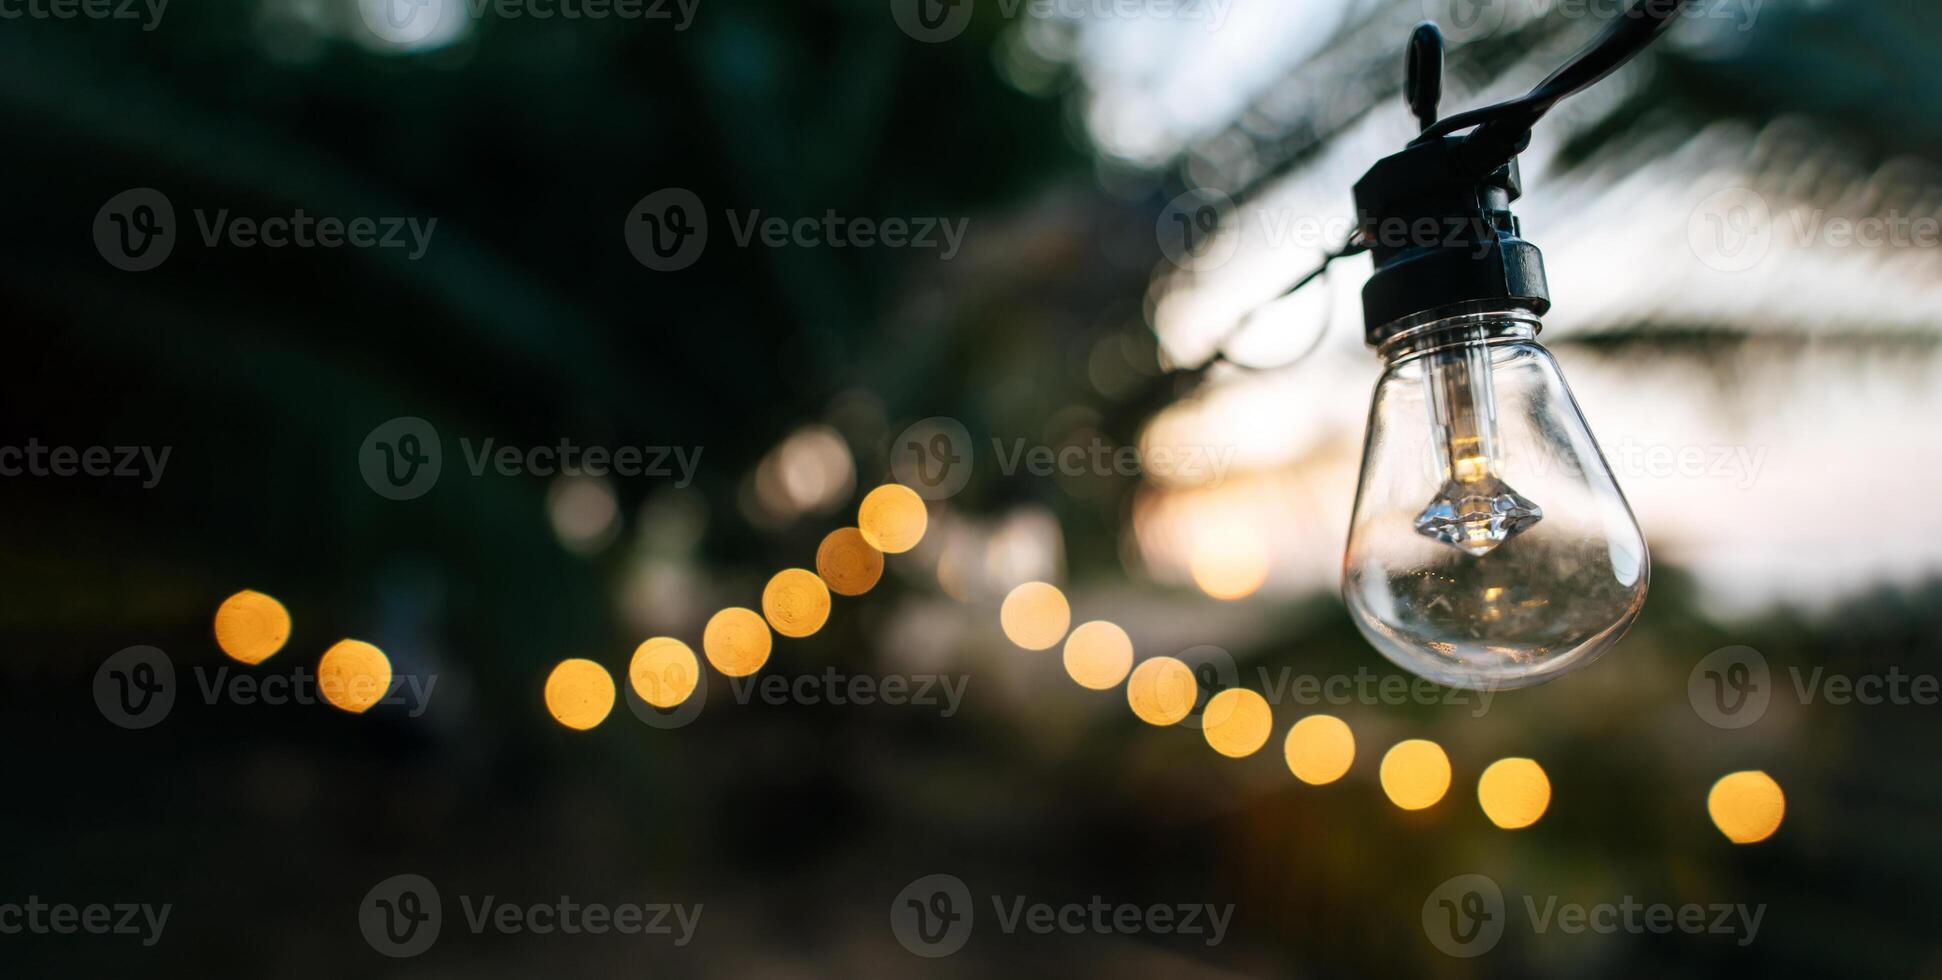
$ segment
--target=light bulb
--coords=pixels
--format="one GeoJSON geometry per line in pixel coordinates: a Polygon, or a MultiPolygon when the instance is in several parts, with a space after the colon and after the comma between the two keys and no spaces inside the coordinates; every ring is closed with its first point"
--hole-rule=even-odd
{"type": "Polygon", "coordinates": [[[1360,631],[1381,654],[1412,672],[1453,687],[1502,689],[1534,685],[1592,661],[1616,643],[1643,606],[1650,570],[1645,540],[1550,353],[1536,341],[1538,319],[1526,310],[1514,308],[1447,316],[1389,332],[1378,348],[1386,368],[1376,390],[1343,573],[1344,598],[1360,631]]]}

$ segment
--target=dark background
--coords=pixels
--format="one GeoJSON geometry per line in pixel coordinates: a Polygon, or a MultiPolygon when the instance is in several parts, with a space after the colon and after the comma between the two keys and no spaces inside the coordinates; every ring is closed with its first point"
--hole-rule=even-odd
{"type": "MultiPolygon", "coordinates": [[[[0,116],[7,138],[0,314],[8,332],[0,443],[172,446],[164,480],[0,479],[5,771],[0,899],[175,903],[156,949],[123,937],[0,937],[9,975],[794,976],[1936,975],[1936,706],[1781,706],[1753,729],[1722,733],[1693,716],[1685,686],[1696,659],[1730,643],[1758,647],[1772,665],[1855,674],[1935,671],[1942,534],[1870,515],[1933,510],[1934,496],[1856,469],[1756,487],[1784,515],[1769,539],[1833,524],[1851,552],[1899,547],[1896,575],[1823,569],[1824,545],[1747,553],[1830,595],[1811,607],[1782,595],[1720,614],[1697,579],[1640,508],[1658,560],[1646,614],[1615,653],[1584,673],[1500,700],[1482,720],[1460,707],[1348,705],[1359,757],[1343,783],[1308,788],[1282,768],[1279,734],[1307,708],[1280,704],[1270,747],[1240,763],[1214,756],[1192,730],[1157,730],[1003,641],[992,595],[946,596],[926,551],[893,558],[883,583],[808,640],[779,642],[770,672],[942,670],[970,677],[963,711],[732,703],[718,674],[694,724],[660,731],[621,708],[590,734],[551,721],[540,685],[560,658],[589,656],[616,671],[646,635],[698,636],[711,608],[752,604],[771,571],[802,564],[888,471],[890,438],[917,418],[952,416],[978,440],[1129,441],[1187,387],[1164,374],[1151,297],[1170,277],[1154,222],[1205,164],[1115,159],[1090,140],[1080,57],[1028,92],[1006,80],[997,56],[1030,19],[981,3],[969,31],[941,45],[906,37],[880,0],[702,0],[694,24],[480,19],[450,44],[398,51],[363,35],[352,5],[226,2],[171,5],[157,31],[126,22],[0,22],[0,116]],[[129,732],[104,721],[89,692],[101,661],[137,643],[162,647],[178,667],[295,673],[343,635],[378,643],[399,671],[440,677],[427,714],[181,700],[162,726],[129,732]],[[356,906],[376,881],[421,872],[453,896],[705,903],[697,939],[446,935],[414,961],[380,958],[357,931],[356,906]],[[1766,903],[1759,938],[1520,932],[1476,961],[1445,958],[1422,935],[1422,900],[1449,876],[1472,872],[1568,902],[1766,903]],[[184,236],[159,270],[126,274],[97,254],[90,230],[103,201],[133,186],[162,189],[188,232],[191,210],[437,217],[431,251],[207,248],[184,236]],[[958,955],[925,962],[897,945],[884,911],[910,880],[939,871],[964,878],[988,917],[989,899],[1235,904],[1235,923],[1218,947],[1188,936],[1003,935],[987,917],[958,955]],[[721,211],[969,218],[964,253],[739,247],[719,220],[702,260],[674,274],[644,269],[620,236],[635,201],[677,185],[721,211]],[[589,550],[562,546],[544,478],[458,478],[460,434],[515,444],[705,446],[696,483],[616,479],[613,541],[589,550]],[[369,491],[355,461],[367,432],[393,416],[424,416],[446,434],[446,476],[429,496],[395,503],[369,491]],[[850,475],[839,500],[780,516],[751,501],[762,460],[808,424],[840,434],[850,475]],[[1787,790],[1787,821],[1771,841],[1735,848],[1706,819],[1706,788],[1742,767],[1767,770],[1787,790]],[[227,663],[210,636],[215,606],[243,587],[277,596],[296,624],[285,650],[257,669],[227,663]],[[1550,813],[1526,832],[1498,831],[1475,808],[1475,773],[1504,754],[1540,758],[1555,786],[1550,813]],[[1382,748],[1408,736],[1438,738],[1457,765],[1450,797],[1417,814],[1388,804],[1374,778],[1382,748]],[[1102,390],[1088,360],[1103,341],[1121,346],[1132,381],[1102,390]]],[[[1635,147],[1731,123],[1759,173],[1761,137],[1782,120],[1852,152],[1864,180],[1889,160],[1937,161],[1940,21],[1929,2],[1771,3],[1741,47],[1724,53],[1666,44],[1560,150],[1558,168],[1578,191],[1615,184],[1635,147]]],[[[1240,604],[1202,597],[1130,530],[1149,486],[1116,477],[1083,487],[984,468],[945,509],[966,523],[1048,514],[1075,618],[1125,617],[1141,656],[1219,643],[1246,669],[1391,673],[1359,639],[1330,591],[1276,580],[1240,604]]],[[[1817,333],[1650,304],[1556,341],[1563,363],[1644,372],[1674,360],[1731,391],[1741,365],[1780,352],[1867,380],[1888,362],[1932,380],[1941,306],[1900,308],[1871,328],[1869,294],[1855,291],[1856,321],[1817,333]]],[[[1247,159],[1219,183],[1244,202],[1325,151],[1341,120],[1394,112],[1411,2],[1316,12],[1317,60],[1358,66],[1325,120],[1246,111],[1202,142],[1247,159]]],[[[1597,24],[1540,16],[1453,52],[1466,104],[1533,50],[1565,52],[1597,24]]],[[[1883,406],[1900,451],[1880,469],[1924,474],[1937,458],[1932,419],[1883,406]]],[[[1759,389],[1739,403],[1753,412],[1811,391],[1759,389]]],[[[1307,548],[1331,564],[1342,540],[1319,535],[1307,548]]],[[[1932,255],[1909,276],[1936,298],[1932,255]]],[[[1315,85],[1298,59],[1277,85],[1315,85]]]]}

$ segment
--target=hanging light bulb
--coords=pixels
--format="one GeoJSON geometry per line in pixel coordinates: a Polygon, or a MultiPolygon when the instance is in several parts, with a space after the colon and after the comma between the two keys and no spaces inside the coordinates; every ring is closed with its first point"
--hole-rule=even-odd
{"type": "Polygon", "coordinates": [[[1423,25],[1411,41],[1407,95],[1425,133],[1401,153],[1382,159],[1354,188],[1362,222],[1358,243],[1374,256],[1375,272],[1364,291],[1367,340],[1386,364],[1374,400],[1343,572],[1344,599],[1360,631],[1387,659],[1442,684],[1467,688],[1515,688],[1540,683],[1590,662],[1614,646],[1642,608],[1649,578],[1647,544],[1551,354],[1536,341],[1550,303],[1541,256],[1508,208],[1522,193],[1515,155],[1528,144],[1530,125],[1558,100],[1599,79],[1654,38],[1675,7],[1651,12],[1652,23],[1615,24],[1599,42],[1522,99],[1436,123],[1442,46],[1434,26],[1423,25]]]}

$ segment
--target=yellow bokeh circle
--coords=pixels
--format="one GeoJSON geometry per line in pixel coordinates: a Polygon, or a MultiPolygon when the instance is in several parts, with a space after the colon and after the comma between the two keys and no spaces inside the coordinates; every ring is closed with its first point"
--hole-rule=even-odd
{"type": "Polygon", "coordinates": [[[1136,716],[1146,723],[1161,727],[1174,725],[1188,716],[1197,700],[1198,686],[1191,669],[1182,661],[1171,657],[1159,656],[1143,661],[1132,671],[1127,683],[1127,696],[1129,705],[1136,716]]]}
{"type": "Polygon", "coordinates": [[[1133,650],[1130,638],[1122,628],[1107,621],[1091,621],[1073,629],[1064,646],[1063,662],[1068,675],[1081,686],[1094,690],[1108,690],[1124,680],[1132,666],[1133,650]]]}
{"type": "Polygon", "coordinates": [[[586,659],[574,658],[561,661],[550,673],[544,687],[545,702],[550,713],[562,726],[577,730],[590,730],[604,721],[614,706],[616,690],[612,676],[600,664],[586,659]]]}
{"type": "Polygon", "coordinates": [[[766,585],[762,597],[762,609],[768,623],[778,634],[792,638],[807,637],[817,632],[826,622],[831,610],[830,592],[819,576],[805,569],[791,568],[777,573],[766,585]]]}
{"type": "Polygon", "coordinates": [[[377,647],[359,640],[343,639],[327,649],[320,660],[317,671],[318,690],[328,703],[347,712],[361,714],[379,702],[389,690],[393,676],[392,667],[386,655],[377,647]]]}
{"type": "Polygon", "coordinates": [[[1303,782],[1312,785],[1325,785],[1337,781],[1349,771],[1355,756],[1354,736],[1349,726],[1340,719],[1329,715],[1311,715],[1300,720],[1289,730],[1284,743],[1284,759],[1291,772],[1303,782]]]}
{"type": "Polygon", "coordinates": [[[1533,760],[1526,758],[1506,758],[1493,763],[1485,769],[1479,780],[1478,795],[1480,807],[1491,822],[1502,829],[1520,829],[1534,824],[1547,811],[1551,796],[1551,785],[1543,768],[1533,760]]]}
{"type": "Polygon", "coordinates": [[[1257,692],[1241,688],[1231,688],[1217,693],[1210,698],[1201,718],[1204,737],[1211,747],[1224,756],[1240,758],[1254,754],[1269,740],[1273,725],[1272,711],[1265,698],[1257,692]]]}
{"type": "Polygon", "coordinates": [[[699,682],[699,661],[691,648],[681,641],[666,637],[654,637],[638,645],[629,665],[629,682],[635,693],[649,705],[665,709],[679,706],[692,695],[699,682]]]}
{"type": "Polygon", "coordinates": [[[867,592],[878,583],[884,567],[884,554],[869,543],[858,528],[846,527],[832,532],[823,539],[816,554],[816,570],[831,592],[846,596],[858,596],[867,592]]]}
{"type": "Polygon", "coordinates": [[[868,544],[885,554],[897,554],[905,552],[916,546],[924,535],[928,521],[928,514],[923,500],[912,490],[899,484],[886,484],[871,491],[863,500],[859,508],[858,527],[860,533],[868,544]]]}
{"type": "Polygon", "coordinates": [[[1765,840],[1776,832],[1783,821],[1785,810],[1784,794],[1775,780],[1765,772],[1755,770],[1731,773],[1718,780],[1710,790],[1707,801],[1708,812],[1716,827],[1734,844],[1750,844],[1765,840]]]}
{"type": "Polygon", "coordinates": [[[256,665],[276,653],[286,644],[291,631],[291,619],[285,607],[273,597],[250,589],[235,593],[223,601],[215,614],[214,633],[219,647],[230,657],[245,664],[256,665]]]}
{"type": "Polygon", "coordinates": [[[1385,755],[1380,763],[1379,779],[1385,793],[1394,805],[1405,810],[1420,810],[1436,804],[1445,796],[1451,781],[1451,767],[1445,751],[1433,741],[1414,739],[1397,743],[1385,755]]]}
{"type": "Polygon", "coordinates": [[[1047,650],[1058,644],[1065,636],[1071,621],[1070,608],[1065,596],[1057,587],[1045,582],[1029,582],[1013,588],[1002,604],[1000,618],[1004,633],[1013,643],[1027,650],[1047,650]]]}
{"type": "Polygon", "coordinates": [[[703,651],[709,662],[722,674],[733,677],[749,676],[759,670],[769,658],[773,642],[768,626],[760,615],[746,608],[732,607],[714,614],[705,626],[703,636],[703,651]]]}

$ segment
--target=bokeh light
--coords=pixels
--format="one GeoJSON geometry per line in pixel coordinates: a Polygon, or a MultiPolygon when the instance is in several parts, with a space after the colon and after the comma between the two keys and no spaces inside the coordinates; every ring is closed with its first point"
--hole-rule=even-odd
{"type": "Polygon", "coordinates": [[[878,583],[884,567],[884,554],[869,543],[857,527],[838,528],[825,537],[817,550],[816,569],[830,591],[845,596],[858,596],[866,593],[878,583]]]}
{"type": "Polygon", "coordinates": [[[1176,724],[1188,716],[1197,700],[1198,686],[1191,669],[1182,660],[1159,655],[1142,662],[1132,672],[1127,683],[1127,696],[1129,705],[1136,716],[1148,724],[1164,727],[1176,724]]]}
{"type": "Polygon", "coordinates": [[[1521,829],[1534,824],[1547,811],[1551,796],[1551,785],[1543,768],[1533,760],[1526,758],[1506,758],[1493,763],[1485,769],[1479,780],[1478,795],[1480,807],[1491,822],[1502,829],[1521,829]]]}
{"type": "Polygon", "coordinates": [[[580,731],[589,730],[604,722],[614,706],[616,691],[612,676],[599,664],[588,659],[574,658],[562,661],[553,668],[545,683],[544,696],[549,713],[563,726],[580,731]]]}
{"type": "Polygon", "coordinates": [[[225,654],[242,663],[253,665],[258,664],[279,651],[287,641],[291,631],[291,620],[285,607],[273,597],[250,589],[235,593],[223,601],[215,614],[214,629],[216,641],[225,654]]]}
{"type": "Polygon", "coordinates": [[[1265,583],[1269,570],[1269,554],[1258,533],[1243,527],[1222,527],[1199,538],[1194,543],[1189,565],[1190,573],[1197,587],[1212,598],[1228,601],[1238,600],[1254,594],[1265,583]]]}
{"type": "Polygon", "coordinates": [[[1414,739],[1397,743],[1385,755],[1380,764],[1379,778],[1385,794],[1398,807],[1405,810],[1420,810],[1436,804],[1445,796],[1451,781],[1451,767],[1447,755],[1437,743],[1428,740],[1414,739]]]}
{"type": "Polygon", "coordinates": [[[378,647],[362,641],[344,638],[327,649],[320,660],[317,670],[318,690],[327,702],[335,707],[354,714],[361,714],[379,702],[389,690],[393,676],[392,667],[387,656],[378,647]]]}
{"type": "Polygon", "coordinates": [[[1762,770],[1733,772],[1717,780],[1708,794],[1707,809],[1715,826],[1734,844],[1748,844],[1760,842],[1776,833],[1784,818],[1785,804],[1784,794],[1775,780],[1762,770]]]}
{"type": "Polygon", "coordinates": [[[764,617],[775,632],[786,637],[799,638],[813,635],[826,623],[831,610],[830,593],[820,576],[805,569],[792,568],[776,573],[765,586],[761,601],[764,617]]]}
{"type": "Polygon", "coordinates": [[[667,637],[653,637],[638,646],[630,662],[628,673],[631,687],[642,700],[657,708],[673,708],[683,703],[692,695],[698,684],[700,675],[699,661],[691,648],[681,641],[667,637]]]}
{"type": "Polygon", "coordinates": [[[742,607],[731,607],[716,613],[706,624],[703,634],[703,651],[709,662],[722,674],[733,677],[749,676],[759,670],[769,658],[773,643],[771,632],[762,617],[753,611],[742,607]]]}
{"type": "Polygon", "coordinates": [[[913,490],[899,484],[886,484],[871,491],[863,500],[859,508],[858,528],[867,543],[885,554],[900,554],[916,546],[923,538],[928,522],[928,514],[923,500],[913,490]]]}
{"type": "Polygon", "coordinates": [[[1063,662],[1068,675],[1081,686],[1094,690],[1108,690],[1124,680],[1132,667],[1133,651],[1131,639],[1121,627],[1107,621],[1091,621],[1076,627],[1066,641],[1063,652],[1063,662]]]}
{"type": "Polygon", "coordinates": [[[1058,644],[1065,636],[1070,625],[1071,613],[1066,597],[1057,587],[1045,582],[1028,582],[1015,587],[1003,601],[1000,618],[1004,633],[1013,643],[1027,650],[1047,650],[1058,644]]]}
{"type": "Polygon", "coordinates": [[[1202,714],[1203,734],[1208,744],[1221,754],[1233,758],[1241,758],[1254,754],[1269,740],[1273,725],[1272,711],[1264,697],[1255,691],[1242,688],[1231,688],[1217,693],[1209,700],[1202,714]]]}
{"type": "Polygon", "coordinates": [[[1349,771],[1355,757],[1355,741],[1350,727],[1341,719],[1328,715],[1311,715],[1300,720],[1289,730],[1284,743],[1284,758],[1289,769],[1302,782],[1312,785],[1326,785],[1339,779],[1349,771]]]}

